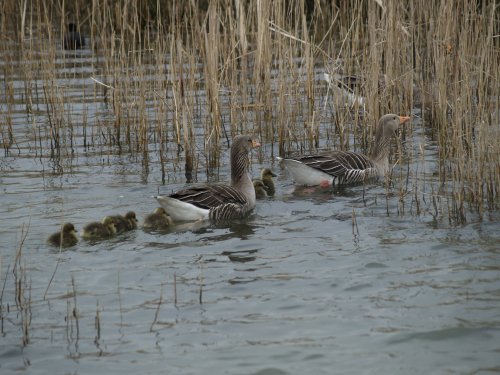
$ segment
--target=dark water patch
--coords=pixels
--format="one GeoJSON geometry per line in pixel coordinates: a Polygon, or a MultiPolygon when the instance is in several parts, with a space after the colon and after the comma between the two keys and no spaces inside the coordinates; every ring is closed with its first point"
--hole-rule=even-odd
{"type": "Polygon", "coordinates": [[[419,341],[439,341],[469,339],[477,339],[491,341],[494,337],[494,335],[490,334],[489,329],[483,328],[459,327],[452,327],[426,332],[419,332],[408,334],[398,335],[401,336],[387,341],[391,344],[399,344],[408,341],[416,340],[419,341]]]}

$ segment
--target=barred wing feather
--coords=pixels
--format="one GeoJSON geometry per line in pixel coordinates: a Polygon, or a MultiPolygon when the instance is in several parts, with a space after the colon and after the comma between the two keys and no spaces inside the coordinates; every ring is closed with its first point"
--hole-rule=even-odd
{"type": "Polygon", "coordinates": [[[170,197],[196,206],[205,209],[210,209],[227,204],[246,205],[247,203],[246,197],[240,192],[231,186],[225,185],[218,185],[206,185],[188,188],[177,192],[170,195],[170,197]]]}
{"type": "Polygon", "coordinates": [[[295,158],[298,161],[312,168],[319,170],[332,176],[334,184],[346,184],[362,182],[366,178],[374,177],[377,173],[375,164],[365,155],[353,152],[345,151],[335,151],[328,154],[312,155],[295,158]]]}

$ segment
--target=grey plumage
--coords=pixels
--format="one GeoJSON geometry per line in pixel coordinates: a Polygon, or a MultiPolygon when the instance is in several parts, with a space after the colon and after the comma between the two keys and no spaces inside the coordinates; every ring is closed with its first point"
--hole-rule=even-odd
{"type": "Polygon", "coordinates": [[[249,170],[250,163],[249,154],[252,149],[261,146],[251,135],[241,135],[235,137],[232,144],[230,157],[231,173],[231,185],[219,184],[195,186],[176,192],[168,196],[158,196],[157,199],[170,215],[174,221],[179,221],[203,219],[222,220],[241,218],[250,212],[255,206],[255,193],[249,170]]]}
{"type": "Polygon", "coordinates": [[[287,167],[293,175],[297,183],[308,184],[317,184],[321,179],[321,186],[325,183],[329,185],[338,185],[360,183],[367,179],[384,175],[389,170],[388,159],[390,142],[400,124],[407,122],[411,118],[399,116],[392,114],[388,114],[381,117],[378,123],[375,135],[375,140],[368,155],[349,151],[334,151],[327,153],[303,156],[287,159],[282,159],[287,167]],[[310,174],[300,165],[311,168],[310,174]],[[308,178],[308,174],[315,177],[308,178]]]}

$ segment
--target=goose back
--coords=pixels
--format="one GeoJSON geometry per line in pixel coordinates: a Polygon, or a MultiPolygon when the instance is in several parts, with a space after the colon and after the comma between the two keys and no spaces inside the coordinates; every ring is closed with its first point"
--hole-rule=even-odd
{"type": "Polygon", "coordinates": [[[318,170],[331,176],[333,180],[331,185],[342,184],[350,184],[363,182],[368,178],[376,177],[378,174],[376,165],[365,155],[348,151],[334,151],[327,154],[311,155],[299,157],[294,159],[314,169],[318,170]]]}

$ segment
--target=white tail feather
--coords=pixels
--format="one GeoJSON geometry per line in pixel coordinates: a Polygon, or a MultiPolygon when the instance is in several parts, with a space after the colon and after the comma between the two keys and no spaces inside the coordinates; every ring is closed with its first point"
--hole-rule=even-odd
{"type": "Polygon", "coordinates": [[[160,204],[167,212],[174,222],[177,221],[190,221],[203,220],[208,219],[209,211],[210,210],[206,209],[200,208],[189,203],[184,202],[177,199],[166,196],[157,196],[155,197],[160,204]]]}
{"type": "Polygon", "coordinates": [[[292,177],[296,184],[300,185],[313,186],[324,184],[325,181],[328,181],[330,185],[334,177],[333,176],[316,169],[310,167],[298,161],[291,159],[284,159],[277,157],[285,166],[292,176],[292,177]]]}

